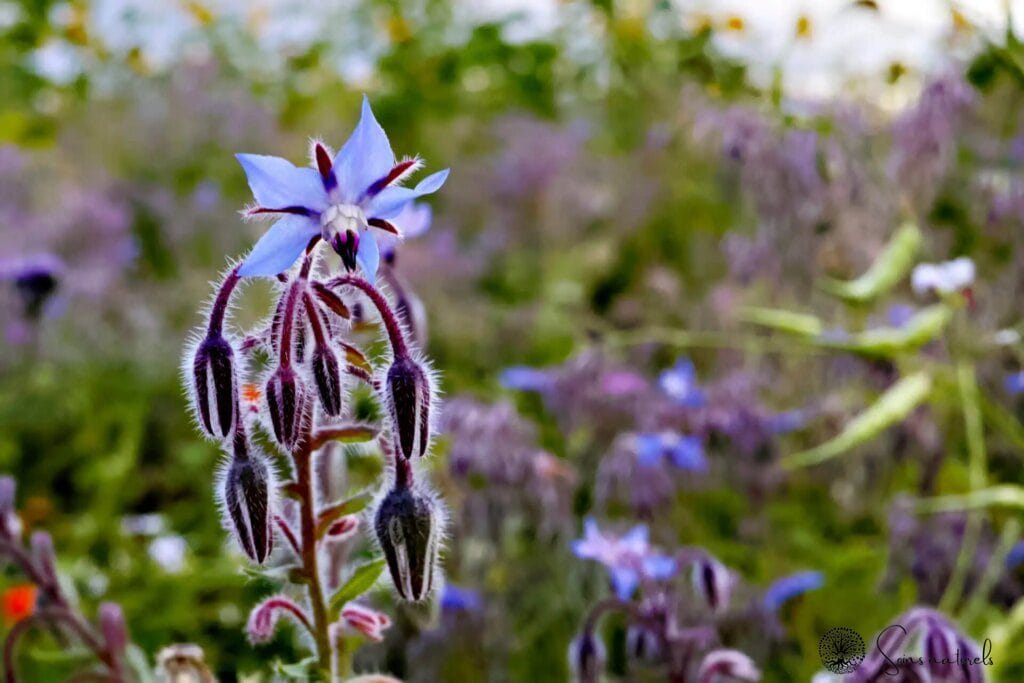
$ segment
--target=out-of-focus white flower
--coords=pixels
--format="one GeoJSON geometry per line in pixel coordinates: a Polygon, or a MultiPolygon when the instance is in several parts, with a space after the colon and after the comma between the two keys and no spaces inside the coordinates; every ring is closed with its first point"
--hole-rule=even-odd
{"type": "Polygon", "coordinates": [[[975,279],[976,271],[974,262],[969,257],[960,257],[951,261],[936,264],[924,263],[915,267],[912,274],[912,289],[919,295],[924,295],[930,292],[945,294],[960,291],[972,285],[975,279]]]}
{"type": "Polygon", "coordinates": [[[180,573],[184,567],[185,555],[188,549],[187,542],[181,536],[173,535],[162,535],[152,540],[148,547],[148,552],[152,560],[158,564],[166,572],[172,574],[180,573]]]}
{"type": "Polygon", "coordinates": [[[83,66],[78,50],[68,42],[61,40],[50,40],[41,47],[31,53],[30,60],[31,66],[35,72],[45,79],[57,85],[66,85],[75,80],[83,72],[83,66]]]}
{"type": "Polygon", "coordinates": [[[166,520],[164,516],[158,513],[145,513],[147,514],[127,515],[122,518],[122,530],[126,535],[147,536],[155,536],[163,532],[166,528],[166,520]]]}

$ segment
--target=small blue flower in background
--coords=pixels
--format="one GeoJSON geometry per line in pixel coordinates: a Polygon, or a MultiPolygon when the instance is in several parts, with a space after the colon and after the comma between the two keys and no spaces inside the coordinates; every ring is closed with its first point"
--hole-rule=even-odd
{"type": "Polygon", "coordinates": [[[770,432],[777,435],[784,434],[799,430],[803,428],[807,421],[807,416],[805,411],[799,409],[795,409],[775,414],[766,419],[767,427],[770,432]]]}
{"type": "Polygon", "coordinates": [[[915,314],[915,308],[906,304],[894,304],[889,306],[886,312],[886,321],[889,326],[897,328],[903,327],[915,314]]]}
{"type": "Polygon", "coordinates": [[[447,169],[430,175],[413,188],[400,187],[400,183],[421,166],[419,159],[407,159],[397,163],[386,134],[374,117],[368,101],[364,96],[360,121],[352,135],[333,159],[328,149],[318,142],[313,145],[314,168],[300,168],[279,157],[245,154],[236,155],[245,172],[256,202],[248,215],[277,214],[282,216],[257,243],[238,272],[243,276],[274,276],[290,267],[311,240],[320,236],[339,253],[347,269],[354,270],[357,260],[369,280],[375,279],[380,256],[373,228],[397,235],[401,234],[393,222],[415,198],[433,193],[443,185],[449,173],[447,169]]]}
{"type": "Polygon", "coordinates": [[[1024,393],[1024,371],[1021,372],[1011,373],[1004,378],[1004,387],[1007,392],[1012,395],[1016,395],[1024,393]]]}
{"type": "Polygon", "coordinates": [[[440,602],[440,606],[442,610],[452,612],[473,612],[477,611],[481,608],[483,603],[481,595],[476,591],[455,586],[451,584],[446,584],[441,595],[440,602]]]}
{"type": "Polygon", "coordinates": [[[548,371],[527,366],[513,366],[503,369],[499,376],[499,382],[502,387],[513,390],[539,392],[547,390],[552,385],[552,376],[548,371]]]}
{"type": "Polygon", "coordinates": [[[659,377],[659,385],[663,392],[678,405],[689,408],[699,408],[705,404],[705,398],[703,393],[697,385],[696,372],[694,365],[688,358],[680,357],[676,362],[675,366],[662,372],[659,377]]]}
{"type": "Polygon", "coordinates": [[[1005,562],[1006,568],[1011,571],[1024,564],[1024,541],[1020,541],[1015,544],[1007,555],[1005,562]]]}
{"type": "Polygon", "coordinates": [[[668,431],[657,433],[643,433],[636,436],[636,448],[638,464],[645,467],[654,467],[666,460],[675,467],[684,470],[702,472],[707,470],[708,466],[705,456],[702,443],[698,437],[681,435],[675,432],[668,431]]]}
{"type": "Polygon", "coordinates": [[[592,516],[584,521],[584,538],[572,542],[572,551],[578,558],[594,560],[604,565],[608,570],[613,590],[620,600],[630,600],[642,580],[662,581],[671,578],[677,570],[675,559],[657,552],[649,546],[647,526],[637,525],[621,537],[603,533],[592,516]]]}
{"type": "Polygon", "coordinates": [[[787,602],[807,592],[821,588],[824,583],[824,577],[821,572],[813,571],[803,571],[777,580],[770,585],[763,596],[762,603],[768,611],[775,612],[787,602]]]}

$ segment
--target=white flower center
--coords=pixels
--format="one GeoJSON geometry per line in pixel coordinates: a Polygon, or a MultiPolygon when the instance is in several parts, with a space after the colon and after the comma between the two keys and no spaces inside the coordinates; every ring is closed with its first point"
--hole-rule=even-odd
{"type": "Polygon", "coordinates": [[[322,231],[325,239],[329,240],[332,234],[343,234],[348,230],[358,232],[369,227],[363,210],[359,206],[348,204],[340,204],[331,206],[321,214],[321,221],[322,231]]]}

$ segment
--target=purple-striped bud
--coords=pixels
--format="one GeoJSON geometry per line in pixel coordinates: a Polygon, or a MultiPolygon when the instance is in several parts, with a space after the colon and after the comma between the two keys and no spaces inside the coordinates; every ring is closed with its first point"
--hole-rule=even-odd
{"type": "Polygon", "coordinates": [[[432,498],[408,488],[393,488],[381,502],[375,515],[375,529],[378,540],[386,558],[394,586],[403,600],[418,602],[427,597],[433,586],[444,517],[432,498]]]}
{"type": "Polygon", "coordinates": [[[386,381],[386,402],[391,418],[391,429],[395,450],[407,459],[424,456],[428,450],[430,435],[429,415],[431,399],[430,379],[421,365],[408,356],[399,356],[388,370],[386,381]]]}
{"type": "Polygon", "coordinates": [[[105,602],[99,605],[98,611],[100,628],[107,646],[107,650],[116,656],[124,652],[128,643],[127,629],[122,609],[117,603],[105,602]]]}
{"type": "Polygon", "coordinates": [[[719,649],[708,653],[704,658],[700,666],[697,677],[698,683],[713,683],[719,680],[742,681],[753,683],[761,680],[761,673],[751,658],[742,652],[730,649],[719,649]]]}
{"type": "Polygon", "coordinates": [[[713,557],[707,556],[698,560],[694,563],[691,577],[695,592],[709,609],[716,614],[723,612],[728,609],[732,586],[732,580],[726,567],[713,557]]]}
{"type": "Polygon", "coordinates": [[[227,525],[234,535],[244,553],[253,561],[260,564],[270,555],[273,543],[271,497],[274,491],[270,470],[260,453],[248,453],[248,445],[243,434],[236,434],[234,454],[225,473],[223,493],[227,525]]]}
{"type": "Polygon", "coordinates": [[[656,661],[662,656],[662,641],[658,633],[641,625],[631,625],[626,632],[626,650],[629,656],[640,661],[656,661]]]}
{"type": "Polygon", "coordinates": [[[359,244],[359,236],[357,232],[349,229],[342,232],[336,232],[330,239],[330,243],[332,247],[341,258],[344,266],[349,271],[354,271],[357,265],[356,256],[358,252],[359,244]]]}
{"type": "Polygon", "coordinates": [[[238,402],[238,388],[234,364],[234,352],[229,341],[219,334],[211,333],[196,348],[193,364],[193,391],[196,409],[201,425],[210,436],[217,437],[227,437],[233,428],[238,402]]]}
{"type": "Polygon", "coordinates": [[[308,404],[308,396],[305,384],[297,375],[291,366],[280,366],[271,375],[266,386],[266,397],[274,435],[277,441],[287,448],[291,448],[298,440],[308,404]]]}
{"type": "Polygon", "coordinates": [[[569,665],[573,678],[579,683],[597,683],[605,667],[606,657],[605,649],[602,642],[591,631],[585,631],[572,640],[569,647],[569,665]]]}
{"type": "Polygon", "coordinates": [[[330,348],[318,345],[314,350],[311,360],[312,370],[321,405],[325,413],[331,416],[336,416],[341,413],[342,405],[342,393],[341,370],[337,356],[330,348]]]}

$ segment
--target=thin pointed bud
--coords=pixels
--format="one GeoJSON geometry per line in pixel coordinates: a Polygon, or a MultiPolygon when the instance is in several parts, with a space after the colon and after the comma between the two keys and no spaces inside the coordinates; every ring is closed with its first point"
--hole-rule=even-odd
{"type": "Polygon", "coordinates": [[[314,350],[311,360],[312,370],[320,401],[325,413],[331,416],[336,416],[341,413],[343,392],[341,378],[341,368],[337,357],[331,349],[325,346],[317,345],[314,350]]]}
{"type": "Polygon", "coordinates": [[[697,594],[711,611],[717,614],[721,613],[728,609],[732,586],[732,580],[726,567],[713,557],[703,557],[694,563],[691,577],[694,589],[697,594]]]}
{"type": "Polygon", "coordinates": [[[401,598],[408,601],[417,602],[427,598],[433,587],[443,522],[443,515],[431,497],[408,488],[393,488],[381,501],[375,517],[375,529],[378,540],[386,558],[393,583],[401,598]]]}
{"type": "Polygon", "coordinates": [[[606,657],[604,645],[589,629],[574,638],[569,647],[569,664],[573,679],[579,683],[597,683],[605,666],[606,657]]]}
{"type": "Polygon", "coordinates": [[[20,538],[22,526],[15,507],[16,495],[16,482],[14,478],[9,476],[1,476],[0,481],[0,536],[15,539],[20,538]]]}
{"type": "Polygon", "coordinates": [[[238,400],[238,385],[234,365],[234,352],[230,342],[218,332],[211,332],[199,345],[196,349],[192,367],[192,385],[197,414],[204,430],[210,435],[216,438],[227,437],[233,428],[238,400]]]}
{"type": "Polygon", "coordinates": [[[273,537],[272,526],[273,508],[271,497],[274,490],[271,474],[263,457],[257,453],[249,453],[245,434],[237,433],[234,442],[234,451],[225,475],[223,493],[227,525],[233,532],[243,552],[257,564],[263,563],[272,551],[273,537]]]}
{"type": "Polygon", "coordinates": [[[357,265],[356,256],[358,252],[359,244],[359,236],[357,232],[349,229],[342,232],[338,232],[333,235],[330,240],[330,244],[335,251],[341,258],[346,270],[350,272],[355,270],[357,265]]]}
{"type": "Polygon", "coordinates": [[[31,536],[29,544],[33,560],[37,568],[55,587],[58,583],[56,568],[56,556],[52,536],[46,531],[34,531],[31,536]]]}
{"type": "Polygon", "coordinates": [[[388,371],[386,381],[386,402],[391,418],[391,431],[394,442],[395,450],[407,459],[424,456],[428,450],[430,436],[429,415],[431,400],[431,389],[429,377],[420,364],[408,356],[398,356],[388,371]]]}
{"type": "Polygon", "coordinates": [[[274,435],[279,443],[290,449],[298,440],[308,404],[308,396],[305,384],[297,375],[291,366],[280,366],[271,375],[267,383],[265,393],[274,435]]]}
{"type": "Polygon", "coordinates": [[[329,526],[327,530],[327,537],[333,541],[342,541],[353,537],[359,526],[359,517],[356,515],[345,515],[340,518],[329,526]]]}
{"type": "Polygon", "coordinates": [[[99,605],[98,611],[100,627],[109,652],[115,655],[120,655],[124,653],[128,643],[127,629],[122,609],[118,604],[111,602],[105,602],[99,605]]]}

